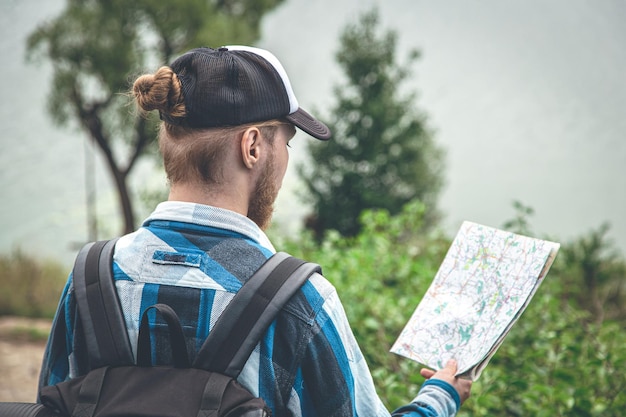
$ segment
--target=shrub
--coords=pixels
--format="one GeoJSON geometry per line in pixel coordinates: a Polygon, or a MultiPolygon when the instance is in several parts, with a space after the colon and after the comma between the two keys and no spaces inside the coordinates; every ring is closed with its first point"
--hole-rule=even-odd
{"type": "MultiPolygon", "coordinates": [[[[534,298],[473,387],[473,395],[462,408],[459,416],[621,416],[626,408],[626,372],[626,337],[624,317],[600,322],[571,294],[573,286],[585,284],[574,280],[583,274],[572,273],[585,264],[577,265],[561,253],[534,298]]],[[[399,216],[390,216],[386,211],[367,211],[362,216],[363,230],[355,238],[346,238],[330,231],[318,246],[306,233],[296,239],[278,243],[279,247],[292,254],[321,264],[325,275],[336,287],[355,335],[370,367],[379,394],[389,408],[394,408],[413,399],[423,381],[419,374],[419,364],[389,353],[390,348],[430,284],[450,244],[450,240],[439,234],[420,237],[411,235],[411,230],[419,230],[422,208],[419,203],[410,203],[399,216]]],[[[561,250],[568,254],[568,244],[563,244],[561,250]]],[[[623,275],[615,278],[623,282],[623,275]]]]}
{"type": "Polygon", "coordinates": [[[20,249],[16,249],[9,255],[0,255],[0,315],[11,315],[31,317],[44,317],[49,318],[53,317],[65,282],[67,278],[68,272],[63,266],[53,261],[43,260],[27,255],[20,249]]]}

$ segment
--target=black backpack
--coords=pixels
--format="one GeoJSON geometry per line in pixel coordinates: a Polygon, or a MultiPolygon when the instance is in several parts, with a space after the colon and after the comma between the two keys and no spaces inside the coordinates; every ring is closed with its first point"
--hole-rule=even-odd
{"type": "Polygon", "coordinates": [[[238,292],[222,314],[199,351],[192,365],[189,361],[183,331],[175,311],[165,304],[155,304],[144,311],[140,327],[137,348],[137,362],[135,366],[112,274],[112,256],[115,240],[90,243],[79,253],[74,268],[73,276],[79,313],[85,334],[91,371],[85,375],[59,384],[42,388],[39,396],[43,405],[0,403],[0,416],[10,407],[23,413],[6,415],[37,417],[56,415],[71,417],[255,417],[271,416],[271,412],[262,399],[254,396],[235,380],[260,339],[281,308],[312,274],[321,271],[320,267],[280,252],[269,258],[238,292]],[[173,364],[169,366],[151,366],[151,349],[148,314],[153,309],[161,314],[168,326],[173,364]]]}

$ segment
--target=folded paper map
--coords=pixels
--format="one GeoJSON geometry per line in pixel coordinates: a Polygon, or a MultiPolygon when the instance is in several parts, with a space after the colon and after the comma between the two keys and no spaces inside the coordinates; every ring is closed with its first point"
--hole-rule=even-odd
{"type": "Polygon", "coordinates": [[[528,237],[470,222],[464,222],[447,253],[431,285],[393,346],[391,352],[407,357],[435,370],[442,369],[450,358],[456,359],[458,366],[458,375],[473,380],[477,379],[510,330],[527,306],[546,275],[560,247],[559,243],[528,237]]]}

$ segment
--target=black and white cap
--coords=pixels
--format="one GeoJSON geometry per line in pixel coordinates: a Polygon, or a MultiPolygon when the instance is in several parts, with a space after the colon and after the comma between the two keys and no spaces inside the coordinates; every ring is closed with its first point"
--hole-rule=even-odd
{"type": "Polygon", "coordinates": [[[181,82],[186,109],[186,115],[182,117],[174,117],[161,113],[161,118],[169,123],[197,128],[236,126],[249,123],[284,118],[308,134],[320,140],[328,140],[331,134],[327,126],[300,108],[285,69],[272,53],[263,49],[246,46],[226,46],[218,49],[200,48],[191,50],[174,61],[170,66],[181,82]]]}

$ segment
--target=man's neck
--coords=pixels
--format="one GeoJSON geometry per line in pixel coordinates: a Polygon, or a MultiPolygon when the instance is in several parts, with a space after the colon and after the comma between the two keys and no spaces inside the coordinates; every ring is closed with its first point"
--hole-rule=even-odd
{"type": "Polygon", "coordinates": [[[168,198],[169,201],[177,201],[188,202],[207,205],[230,210],[246,216],[248,211],[248,201],[246,197],[237,192],[238,187],[228,187],[230,192],[224,192],[218,191],[209,193],[205,187],[187,184],[177,184],[176,186],[172,186],[168,198]]]}

